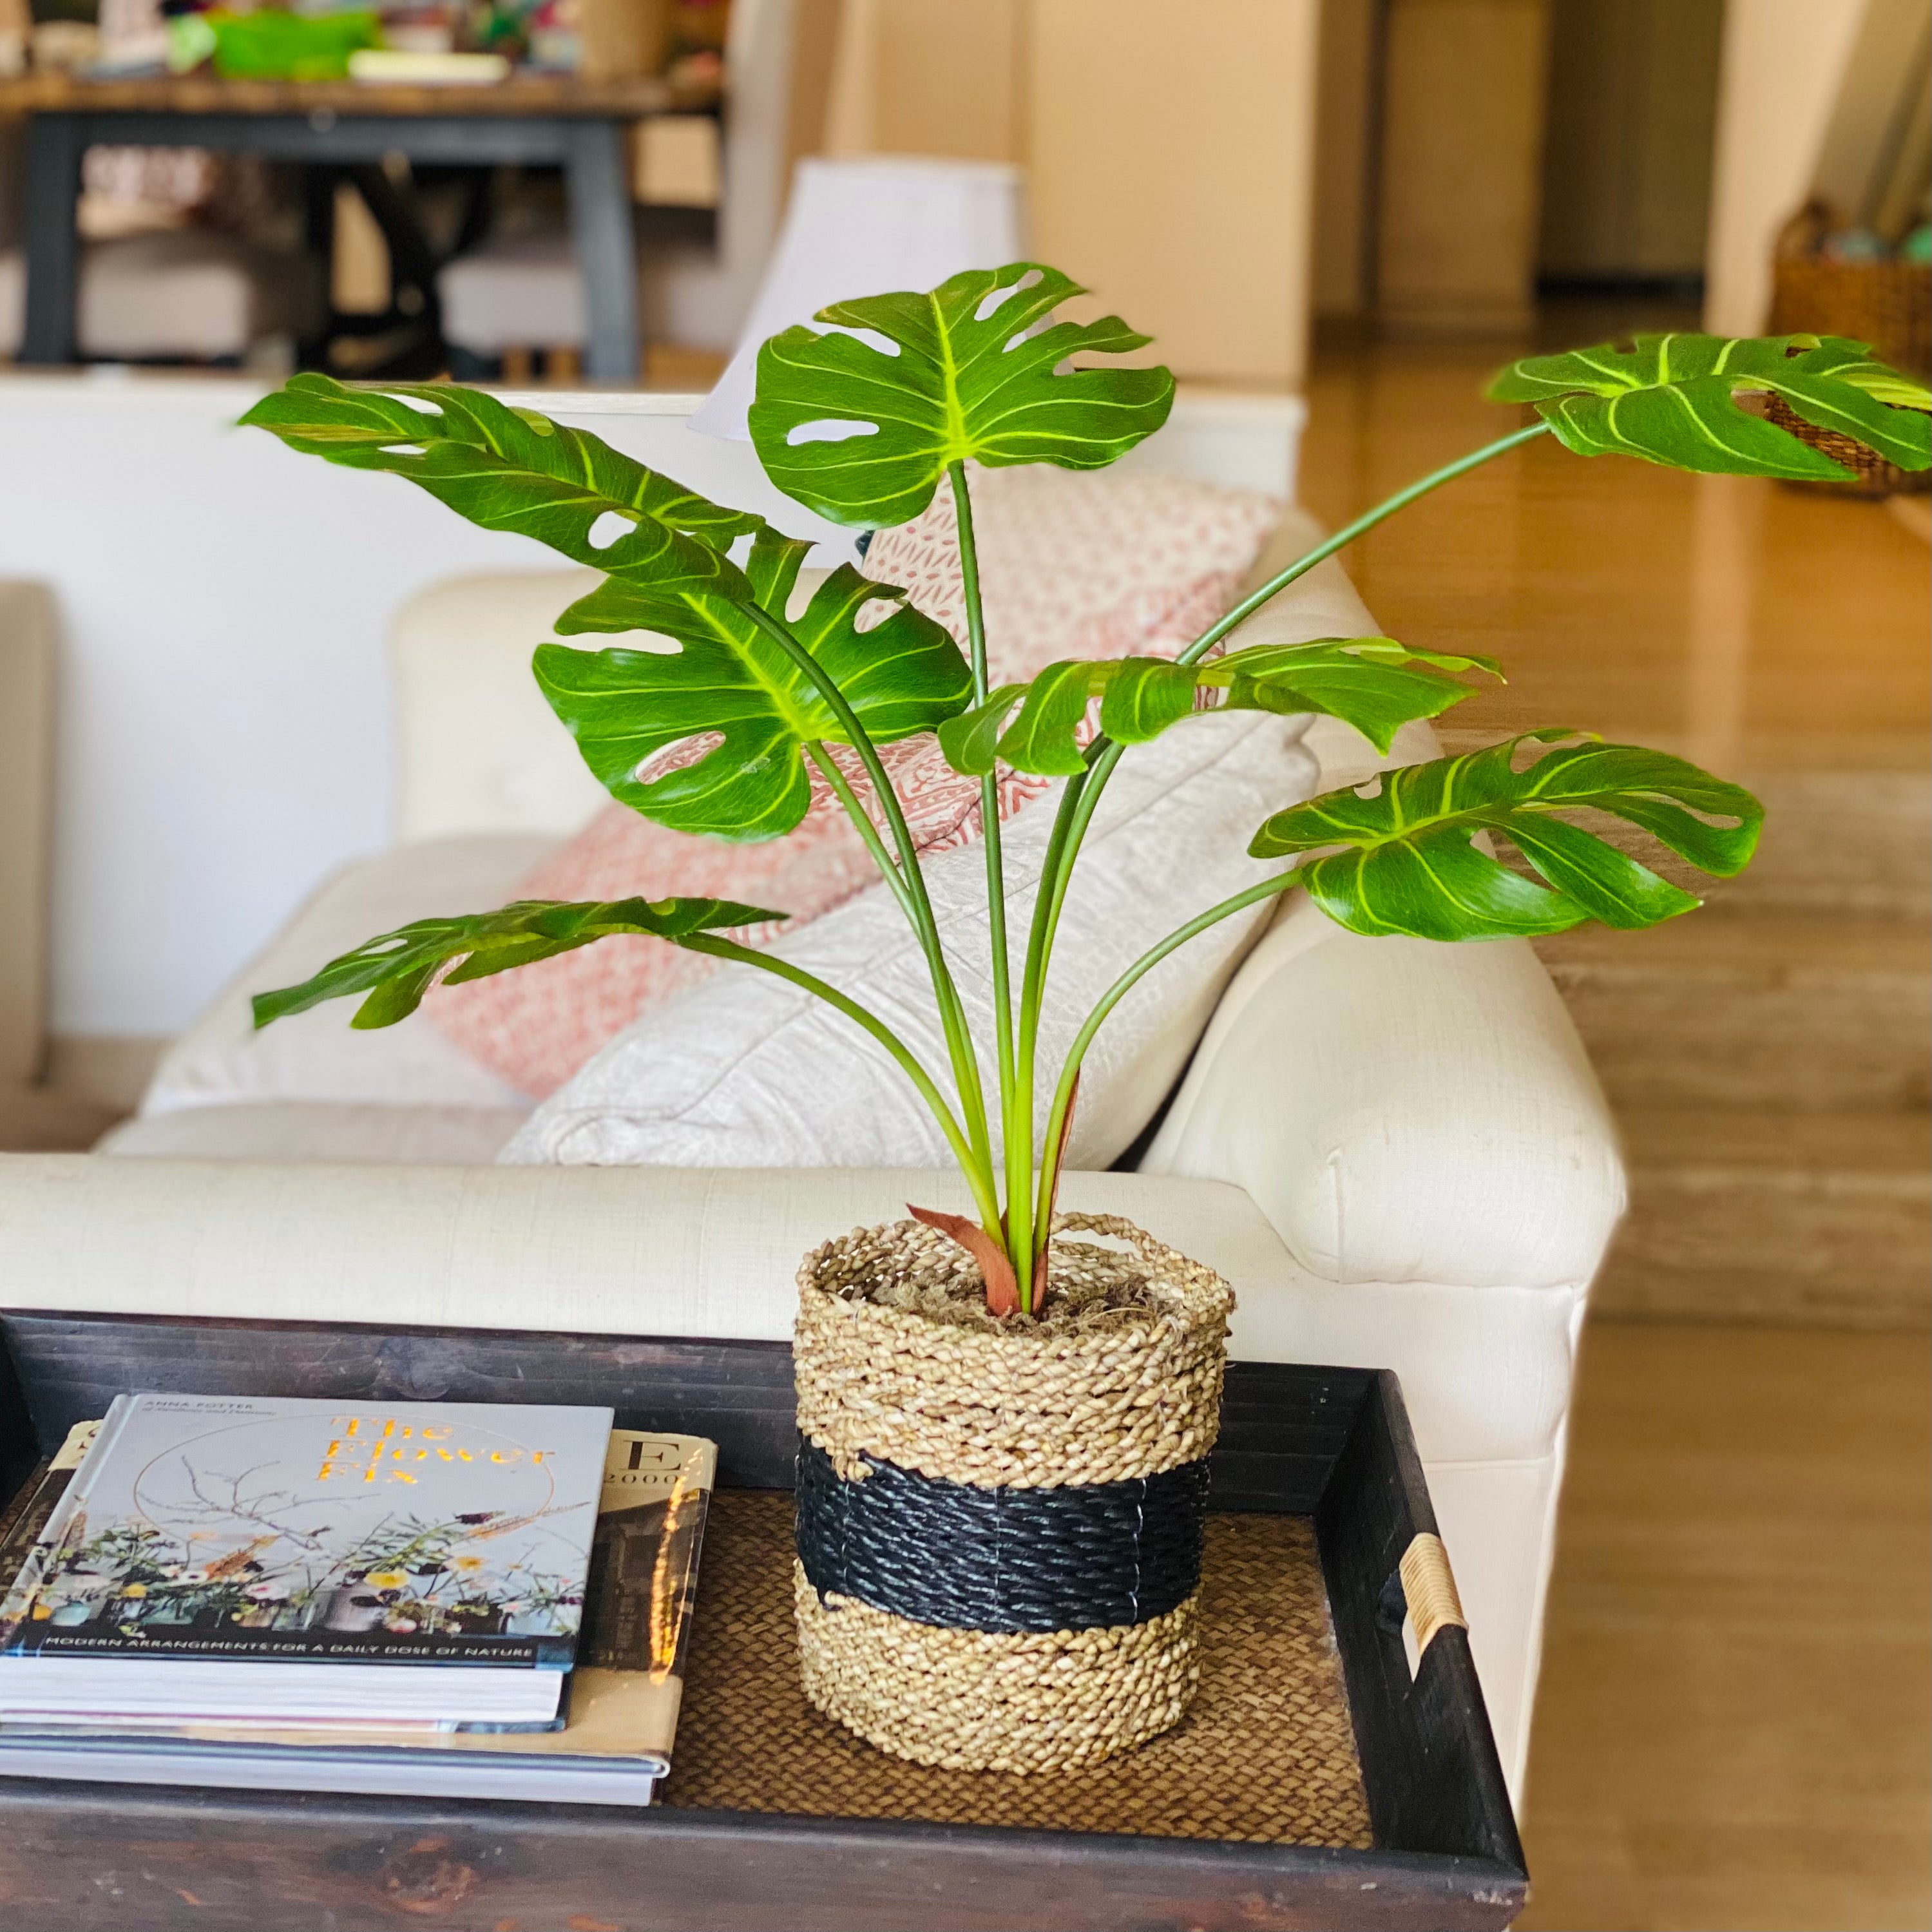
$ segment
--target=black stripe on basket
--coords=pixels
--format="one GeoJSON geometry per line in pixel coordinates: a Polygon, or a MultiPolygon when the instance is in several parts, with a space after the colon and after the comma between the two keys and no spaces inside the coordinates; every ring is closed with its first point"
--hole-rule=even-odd
{"type": "Polygon", "coordinates": [[[801,1433],[796,1486],[797,1553],[807,1578],[819,1594],[838,1593],[922,1624],[1009,1634],[1136,1625],[1168,1613],[1192,1594],[1199,1582],[1209,1475],[1205,1459],[1142,1478],[1099,1485],[1037,1488],[985,1488],[939,1480],[871,1457],[862,1480],[841,1480],[826,1452],[801,1433]]]}

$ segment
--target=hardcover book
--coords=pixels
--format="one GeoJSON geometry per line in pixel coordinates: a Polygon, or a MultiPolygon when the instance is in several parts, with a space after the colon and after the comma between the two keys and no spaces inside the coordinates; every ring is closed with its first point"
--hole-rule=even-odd
{"type": "Polygon", "coordinates": [[[144,1395],[118,1398],[0,1608],[0,1714],[101,1714],[312,1719],[388,1716],[445,1722],[553,1723],[577,1645],[610,1420],[608,1408],[144,1395]]]}
{"type": "Polygon", "coordinates": [[[11,1599],[14,1592],[29,1582],[26,1566],[31,1557],[37,1564],[45,1546],[41,1540],[55,1510],[101,1428],[100,1419],[75,1424],[50,1461],[14,1499],[0,1534],[0,1611],[11,1599]]]}
{"type": "Polygon", "coordinates": [[[669,1765],[679,1711],[703,1533],[716,1466],[716,1448],[706,1439],[616,1431],[610,1435],[579,1653],[565,1729],[540,1732],[454,1732],[444,1728],[331,1725],[290,1731],[266,1726],[56,1724],[44,1718],[0,1721],[0,1773],[133,1782],[362,1791],[379,1787],[439,1796],[490,1796],[566,1802],[646,1804],[669,1765]]]}

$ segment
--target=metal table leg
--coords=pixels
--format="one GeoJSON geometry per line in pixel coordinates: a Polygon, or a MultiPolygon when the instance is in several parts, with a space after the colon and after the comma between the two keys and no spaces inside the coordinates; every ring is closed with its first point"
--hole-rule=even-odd
{"type": "Polygon", "coordinates": [[[586,119],[566,123],[563,135],[572,235],[586,288],[588,327],[585,372],[593,379],[614,381],[634,380],[639,374],[640,347],[638,312],[637,266],[628,183],[626,178],[623,127],[616,122],[586,119]]]}
{"type": "Polygon", "coordinates": [[[85,138],[79,117],[60,112],[32,115],[28,129],[28,170],[23,236],[26,272],[25,316],[20,360],[26,364],[67,364],[78,359],[76,326],[80,256],[76,223],[85,138]]]}

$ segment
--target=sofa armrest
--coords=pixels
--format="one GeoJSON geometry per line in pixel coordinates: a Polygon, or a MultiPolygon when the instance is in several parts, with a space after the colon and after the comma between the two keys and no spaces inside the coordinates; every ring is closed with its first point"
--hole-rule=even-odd
{"type": "Polygon", "coordinates": [[[1512,940],[1454,945],[1348,934],[1298,895],[1232,982],[1142,1171],[1231,1181],[1247,1192],[1299,1262],[1335,1282],[1426,1281],[1474,1287],[1586,1287],[1625,1205],[1625,1185],[1614,1130],[1603,1096],[1562,1001],[1527,943],[1512,940]]]}
{"type": "MultiPolygon", "coordinates": [[[[903,1216],[908,1199],[970,1213],[972,1199],[956,1172],[920,1170],[467,1166],[57,1154],[0,1154],[0,1308],[618,1334],[788,1340],[796,1309],[795,1276],[802,1257],[833,1233],[903,1216]]],[[[1102,1172],[1066,1175],[1061,1198],[1070,1209],[1130,1216],[1262,1300],[1294,1289],[1298,1273],[1267,1221],[1235,1188],[1102,1172]]],[[[1547,1426],[1534,1421],[1528,1439],[1539,1445],[1547,1426]]]]}
{"type": "MultiPolygon", "coordinates": [[[[972,1200],[956,1172],[926,1170],[465,1166],[71,1154],[0,1154],[0,1309],[245,1320],[782,1340],[791,1334],[800,1258],[833,1233],[903,1216],[909,1199],[970,1214],[972,1200]]],[[[1452,1282],[1340,1282],[1297,1262],[1258,1206],[1232,1184],[1168,1175],[1088,1171],[1063,1176],[1063,1208],[1125,1216],[1224,1276],[1237,1291],[1230,1346],[1235,1360],[1336,1363],[1396,1370],[1427,1460],[1535,1462],[1552,1453],[1566,1411],[1576,1293],[1511,1287],[1474,1294],[1452,1282]]]]}

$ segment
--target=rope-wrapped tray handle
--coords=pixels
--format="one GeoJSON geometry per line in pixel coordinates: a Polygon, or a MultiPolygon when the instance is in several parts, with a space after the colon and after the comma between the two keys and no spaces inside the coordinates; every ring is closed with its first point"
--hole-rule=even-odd
{"type": "Polygon", "coordinates": [[[1399,1573],[1408,1614],[1414,1628],[1418,1660],[1442,1630],[1451,1626],[1467,1630],[1468,1626],[1444,1545],[1436,1535],[1424,1532],[1414,1536],[1400,1561],[1399,1573]]]}

